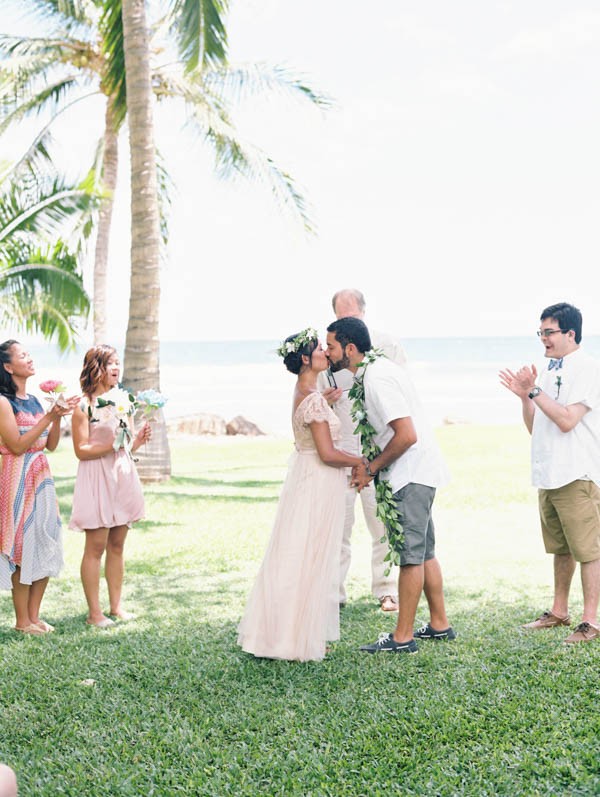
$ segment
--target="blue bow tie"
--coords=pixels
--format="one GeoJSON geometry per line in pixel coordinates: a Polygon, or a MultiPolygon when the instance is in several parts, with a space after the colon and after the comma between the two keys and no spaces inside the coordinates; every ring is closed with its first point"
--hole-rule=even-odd
{"type": "Polygon", "coordinates": [[[548,370],[559,369],[561,369],[563,364],[563,358],[559,358],[561,359],[550,359],[548,366],[548,370]]]}

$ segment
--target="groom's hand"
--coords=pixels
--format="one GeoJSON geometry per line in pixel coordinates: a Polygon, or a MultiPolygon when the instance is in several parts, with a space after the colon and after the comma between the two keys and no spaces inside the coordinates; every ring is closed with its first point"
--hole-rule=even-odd
{"type": "Polygon", "coordinates": [[[358,493],[359,492],[370,483],[373,477],[369,476],[366,470],[366,465],[362,463],[359,465],[355,465],[352,470],[352,474],[351,485],[357,488],[358,493]]]}

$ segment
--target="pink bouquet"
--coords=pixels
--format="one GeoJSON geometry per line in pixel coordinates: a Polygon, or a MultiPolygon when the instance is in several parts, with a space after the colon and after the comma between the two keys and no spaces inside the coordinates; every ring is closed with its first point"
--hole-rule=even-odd
{"type": "Polygon", "coordinates": [[[65,385],[59,380],[47,380],[39,384],[40,390],[48,395],[45,400],[50,403],[49,409],[52,409],[56,405],[64,408],[68,407],[64,394],[67,389],[65,385]]]}

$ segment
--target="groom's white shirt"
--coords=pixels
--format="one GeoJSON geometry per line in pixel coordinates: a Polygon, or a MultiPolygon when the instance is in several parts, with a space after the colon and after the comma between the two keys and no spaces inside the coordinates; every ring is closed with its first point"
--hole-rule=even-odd
{"type": "MultiPolygon", "coordinates": [[[[341,440],[338,447],[353,454],[360,455],[360,443],[359,436],[354,433],[355,425],[350,414],[351,402],[348,397],[348,393],[354,383],[354,375],[349,369],[342,369],[334,374],[337,386],[343,390],[342,396],[332,407],[341,423],[341,440]]],[[[370,336],[374,348],[382,351],[389,360],[400,365],[406,365],[406,356],[400,343],[388,334],[370,330],[370,336]]],[[[318,376],[317,386],[321,392],[330,386],[325,371],[318,376]]]]}
{"type": "Polygon", "coordinates": [[[368,365],[364,376],[365,396],[365,406],[369,422],[375,430],[375,441],[382,451],[395,433],[389,424],[393,420],[410,417],[416,430],[417,442],[383,471],[382,476],[390,482],[393,492],[397,492],[409,483],[416,483],[436,488],[445,485],[450,477],[419,398],[406,368],[392,363],[383,356],[368,365]]]}

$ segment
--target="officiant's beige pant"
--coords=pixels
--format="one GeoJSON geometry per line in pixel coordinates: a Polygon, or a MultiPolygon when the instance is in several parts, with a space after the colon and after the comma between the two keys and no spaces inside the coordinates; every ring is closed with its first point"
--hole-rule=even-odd
{"type": "Polygon", "coordinates": [[[346,492],[346,510],[341,552],[340,569],[340,585],[339,600],[341,604],[346,602],[345,580],[351,563],[351,537],[355,519],[355,508],[357,499],[361,501],[365,521],[372,538],[371,563],[371,588],[373,596],[377,599],[390,595],[397,598],[398,586],[398,575],[396,567],[392,568],[390,574],[386,577],[385,572],[389,563],[383,561],[389,549],[387,539],[381,544],[380,539],[386,536],[384,526],[376,516],[375,486],[371,483],[359,493],[349,485],[346,492]]]}

